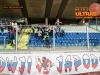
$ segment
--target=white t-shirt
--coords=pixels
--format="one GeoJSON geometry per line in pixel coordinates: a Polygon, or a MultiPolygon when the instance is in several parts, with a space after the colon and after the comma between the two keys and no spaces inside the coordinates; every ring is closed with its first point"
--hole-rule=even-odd
{"type": "Polygon", "coordinates": [[[12,23],[12,27],[14,27],[14,23],[12,23]]]}
{"type": "Polygon", "coordinates": [[[18,27],[16,22],[15,24],[14,22],[14,28],[18,27]]]}
{"type": "Polygon", "coordinates": [[[20,32],[20,29],[17,24],[17,31],[20,32]]]}
{"type": "Polygon", "coordinates": [[[18,23],[12,23],[12,27],[16,29],[16,27],[19,33],[20,29],[17,24],[18,23]]]}
{"type": "Polygon", "coordinates": [[[42,36],[42,31],[38,31],[38,36],[42,36]]]}

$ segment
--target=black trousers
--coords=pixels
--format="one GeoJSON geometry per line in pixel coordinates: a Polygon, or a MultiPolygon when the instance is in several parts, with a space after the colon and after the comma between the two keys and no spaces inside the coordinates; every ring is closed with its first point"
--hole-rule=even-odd
{"type": "Polygon", "coordinates": [[[49,48],[50,48],[50,44],[49,40],[46,40],[46,47],[49,48]]]}
{"type": "Polygon", "coordinates": [[[14,42],[13,44],[13,39],[11,39],[11,46],[13,46],[14,42]]]}
{"type": "Polygon", "coordinates": [[[12,47],[14,43],[13,42],[14,38],[14,34],[11,34],[11,37],[9,42],[9,44],[10,42],[12,47]]]}
{"type": "Polygon", "coordinates": [[[20,32],[18,32],[18,35],[20,35],[20,32]]]}
{"type": "Polygon", "coordinates": [[[12,47],[14,43],[13,44],[13,39],[10,39],[9,42],[11,45],[12,47]]]}

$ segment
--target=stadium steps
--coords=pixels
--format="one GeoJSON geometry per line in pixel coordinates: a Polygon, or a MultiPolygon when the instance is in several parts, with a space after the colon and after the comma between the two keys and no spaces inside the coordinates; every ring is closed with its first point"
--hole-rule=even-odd
{"type": "MultiPolygon", "coordinates": [[[[7,44],[6,47],[6,49],[10,50],[11,49],[15,49],[15,46],[11,46],[11,44],[7,44]]],[[[25,29],[22,29],[22,30],[19,36],[18,37],[18,42],[22,36],[25,29]]],[[[13,41],[15,45],[15,40],[13,40],[13,41]]]]}
{"type": "Polygon", "coordinates": [[[27,29],[25,29],[18,43],[18,49],[27,49],[28,47],[28,43],[31,31],[30,27],[29,29],[28,27],[27,29]]]}

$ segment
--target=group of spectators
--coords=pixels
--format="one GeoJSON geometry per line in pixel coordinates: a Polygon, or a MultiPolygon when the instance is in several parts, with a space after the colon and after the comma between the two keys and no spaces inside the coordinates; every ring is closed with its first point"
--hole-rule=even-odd
{"type": "MultiPolygon", "coordinates": [[[[53,27],[49,25],[48,26],[41,25],[41,26],[32,26],[33,33],[35,35],[35,38],[37,39],[38,42],[40,40],[46,41],[46,46],[47,48],[50,48],[50,37],[53,37],[53,32],[55,36],[57,38],[57,37],[63,37],[64,36],[64,30],[61,28],[61,25],[56,25],[53,30],[53,27]],[[54,30],[54,32],[53,31],[54,30]],[[55,33],[54,33],[55,32],[55,33]]],[[[18,23],[16,21],[13,21],[13,22],[6,22],[6,24],[8,26],[0,25],[0,29],[1,29],[1,34],[3,34],[4,32],[5,27],[7,27],[8,31],[9,31],[9,37],[10,37],[9,43],[11,43],[11,46],[13,46],[14,45],[13,40],[14,40],[14,35],[16,35],[16,27],[19,35],[22,28],[22,27],[21,25],[18,25],[18,23]]]]}
{"type": "Polygon", "coordinates": [[[41,40],[45,40],[46,42],[47,48],[50,48],[50,35],[52,38],[53,34],[53,28],[50,28],[50,26],[47,27],[43,26],[39,26],[35,27],[37,26],[32,26],[33,33],[35,37],[38,41],[41,40]]]}
{"type": "Polygon", "coordinates": [[[64,31],[61,27],[62,26],[58,25],[55,27],[54,26],[54,30],[53,28],[53,26],[52,28],[49,24],[48,26],[32,26],[33,34],[35,35],[35,39],[36,37],[38,41],[41,40],[42,40],[46,41],[46,47],[49,48],[50,48],[50,37],[53,37],[53,30],[55,31],[55,33],[54,33],[56,38],[59,37],[63,37],[65,32],[64,31]]]}
{"type": "Polygon", "coordinates": [[[19,35],[21,30],[21,24],[20,27],[16,21],[12,21],[14,22],[6,22],[6,26],[4,25],[0,25],[1,32],[2,36],[4,32],[4,29],[8,29],[9,36],[10,38],[9,43],[12,45],[10,46],[14,46],[14,41],[13,43],[14,38],[14,35],[16,35],[16,27],[19,35]]]}

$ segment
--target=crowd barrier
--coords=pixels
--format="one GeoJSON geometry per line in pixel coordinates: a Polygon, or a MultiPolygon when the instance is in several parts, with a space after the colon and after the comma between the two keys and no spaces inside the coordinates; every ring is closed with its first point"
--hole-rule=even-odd
{"type": "MultiPolygon", "coordinates": [[[[100,48],[100,38],[99,25],[98,27],[98,31],[92,28],[94,26],[89,25],[88,27],[87,25],[81,26],[74,26],[62,25],[61,28],[62,29],[64,30],[64,35],[62,36],[61,37],[60,33],[56,34],[56,27],[58,26],[52,25],[49,27],[53,30],[52,35],[51,37],[50,35],[50,48],[47,48],[46,45],[46,41],[42,39],[39,39],[37,36],[36,38],[33,32],[32,27],[34,27],[34,25],[30,26],[32,25],[22,25],[18,26],[22,29],[21,30],[19,35],[16,31],[17,36],[16,34],[14,37],[14,41],[13,39],[14,45],[15,46],[11,46],[9,43],[10,38],[8,29],[9,27],[9,25],[4,25],[3,28],[4,28],[4,32],[0,34],[0,48],[2,51],[6,50],[10,51],[15,50],[15,51],[20,50],[31,50],[29,51],[34,50],[97,50],[97,48],[99,52],[100,48]]],[[[40,25],[36,25],[36,27],[41,27],[40,25]]],[[[42,26],[45,27],[50,28],[48,27],[50,26],[44,25],[46,26],[42,26]]]]}

